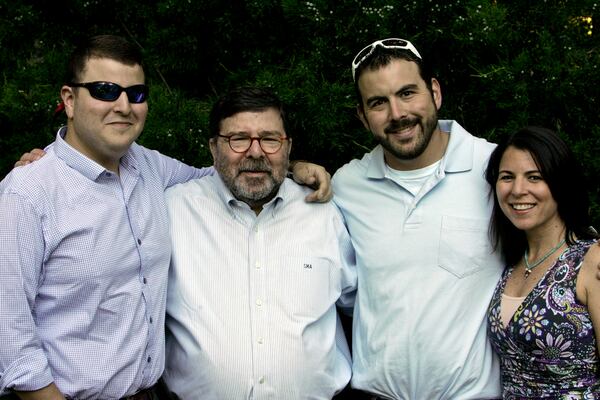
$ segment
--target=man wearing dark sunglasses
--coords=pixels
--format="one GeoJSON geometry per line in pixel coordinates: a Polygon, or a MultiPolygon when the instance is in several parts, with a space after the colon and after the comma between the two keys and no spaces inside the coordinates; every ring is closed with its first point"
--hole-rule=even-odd
{"type": "Polygon", "coordinates": [[[407,40],[396,38],[375,41],[359,51],[352,63],[352,75],[358,99],[357,113],[364,125],[380,143],[360,160],[355,160],[338,170],[333,179],[335,199],[343,214],[356,251],[359,291],[354,311],[352,386],[370,394],[369,398],[396,399],[485,399],[500,398],[498,362],[486,336],[485,314],[489,301],[502,270],[500,259],[493,251],[487,236],[491,205],[483,172],[494,145],[471,135],[455,121],[438,120],[437,114],[442,102],[441,86],[416,48],[407,40]]]}
{"type": "Polygon", "coordinates": [[[171,253],[168,218],[163,192],[170,186],[212,173],[213,169],[196,169],[134,143],[143,129],[148,109],[148,93],[139,50],[122,38],[106,35],[92,38],[75,50],[69,65],[69,78],[60,91],[69,123],[58,132],[55,142],[47,148],[48,154],[31,165],[13,170],[0,184],[0,333],[0,395],[25,399],[158,399],[155,386],[164,368],[164,330],[167,277],[171,253]]]}

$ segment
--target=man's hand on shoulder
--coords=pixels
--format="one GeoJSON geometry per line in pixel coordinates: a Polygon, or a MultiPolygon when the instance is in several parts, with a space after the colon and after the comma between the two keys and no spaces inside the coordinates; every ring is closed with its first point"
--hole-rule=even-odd
{"type": "Polygon", "coordinates": [[[46,154],[47,153],[43,150],[38,148],[34,148],[36,149],[33,149],[29,152],[24,153],[20,158],[14,165],[14,167],[17,167],[26,165],[30,163],[38,160],[46,154]]]}
{"type": "Polygon", "coordinates": [[[332,198],[331,175],[322,166],[305,161],[290,161],[290,170],[293,174],[293,179],[300,184],[315,188],[315,191],[306,196],[306,202],[327,202],[332,198]]]}

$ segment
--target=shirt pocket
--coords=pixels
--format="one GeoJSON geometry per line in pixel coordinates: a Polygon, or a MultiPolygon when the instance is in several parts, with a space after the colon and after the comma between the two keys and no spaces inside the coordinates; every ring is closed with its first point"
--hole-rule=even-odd
{"type": "Polygon", "coordinates": [[[485,219],[468,218],[449,216],[442,216],[438,262],[439,266],[456,276],[458,278],[462,278],[473,274],[481,270],[492,255],[492,252],[488,236],[488,227],[489,221],[485,219]]]}
{"type": "Polygon", "coordinates": [[[279,283],[275,300],[278,306],[282,308],[293,318],[298,317],[316,320],[328,311],[331,306],[335,303],[335,299],[332,300],[330,285],[331,279],[331,261],[326,258],[314,257],[289,257],[281,259],[277,269],[276,279],[279,283]]]}

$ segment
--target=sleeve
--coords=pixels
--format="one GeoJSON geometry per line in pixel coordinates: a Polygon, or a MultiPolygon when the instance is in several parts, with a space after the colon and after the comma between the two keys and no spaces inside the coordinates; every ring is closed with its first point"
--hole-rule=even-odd
{"type": "Polygon", "coordinates": [[[150,164],[157,166],[160,175],[165,189],[177,184],[186,182],[193,179],[197,179],[206,176],[214,175],[215,173],[214,167],[210,167],[196,168],[188,165],[180,161],[162,154],[155,150],[150,150],[140,146],[143,150],[147,159],[149,159],[150,164]]]}
{"type": "Polygon", "coordinates": [[[346,227],[342,216],[338,209],[334,206],[336,212],[334,222],[337,238],[342,269],[342,293],[336,304],[344,314],[352,315],[357,289],[357,281],[356,258],[355,253],[350,236],[346,227]]]}
{"type": "Polygon", "coordinates": [[[40,280],[44,254],[44,242],[41,219],[38,213],[31,204],[18,195],[3,193],[0,197],[0,250],[0,395],[8,389],[23,390],[35,390],[40,389],[52,383],[53,379],[45,352],[37,333],[33,315],[36,294],[40,280]]]}

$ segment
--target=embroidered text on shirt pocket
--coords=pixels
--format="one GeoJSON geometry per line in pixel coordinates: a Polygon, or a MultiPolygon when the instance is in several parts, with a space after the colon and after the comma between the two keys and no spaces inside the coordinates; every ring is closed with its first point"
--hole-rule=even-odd
{"type": "Polygon", "coordinates": [[[488,220],[484,219],[466,218],[450,216],[442,216],[440,244],[438,256],[439,266],[459,278],[462,278],[477,272],[482,269],[486,262],[489,262],[492,252],[488,237],[488,220]]]}
{"type": "Polygon", "coordinates": [[[292,316],[307,317],[311,319],[316,319],[326,312],[333,303],[330,300],[330,262],[327,258],[311,257],[290,257],[283,260],[277,273],[281,274],[278,280],[281,284],[276,301],[286,309],[292,316]]]}

